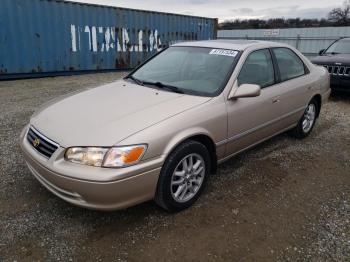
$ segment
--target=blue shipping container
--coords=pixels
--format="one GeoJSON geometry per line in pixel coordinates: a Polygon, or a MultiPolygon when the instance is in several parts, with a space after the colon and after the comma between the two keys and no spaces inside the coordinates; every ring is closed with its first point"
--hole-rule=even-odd
{"type": "Polygon", "coordinates": [[[133,68],[159,50],[173,43],[181,41],[216,39],[217,19],[206,18],[138,10],[54,0],[1,0],[0,5],[0,79],[63,74],[69,72],[83,72],[95,70],[117,70],[133,68]]]}

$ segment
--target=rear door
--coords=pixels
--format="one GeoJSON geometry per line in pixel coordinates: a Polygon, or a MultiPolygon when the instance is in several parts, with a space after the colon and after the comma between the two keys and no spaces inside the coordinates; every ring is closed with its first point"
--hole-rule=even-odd
{"type": "Polygon", "coordinates": [[[302,115],[309,101],[312,87],[312,81],[309,76],[309,70],[298,55],[291,49],[283,47],[273,48],[272,51],[273,56],[278,73],[279,81],[278,88],[280,92],[279,101],[280,105],[279,109],[281,113],[281,124],[286,127],[297,123],[302,115]]]}

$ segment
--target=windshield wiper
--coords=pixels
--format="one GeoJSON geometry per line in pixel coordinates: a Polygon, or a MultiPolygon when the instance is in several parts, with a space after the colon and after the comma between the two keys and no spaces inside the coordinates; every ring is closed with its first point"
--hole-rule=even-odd
{"type": "Polygon", "coordinates": [[[134,81],[135,83],[139,85],[144,86],[144,82],[136,78],[132,75],[130,75],[126,77],[126,79],[130,79],[134,81]]]}
{"type": "Polygon", "coordinates": [[[130,79],[132,80],[139,85],[143,86],[146,85],[152,85],[158,87],[158,88],[167,89],[174,92],[183,94],[184,92],[177,87],[175,86],[164,84],[162,82],[156,81],[158,82],[153,82],[141,81],[141,80],[136,78],[132,75],[130,75],[126,77],[126,79],[130,79]]]}
{"type": "Polygon", "coordinates": [[[156,81],[158,82],[143,82],[143,84],[148,85],[152,85],[162,89],[167,89],[173,92],[179,93],[181,94],[185,93],[182,90],[175,86],[170,85],[162,83],[163,82],[156,81]]]}

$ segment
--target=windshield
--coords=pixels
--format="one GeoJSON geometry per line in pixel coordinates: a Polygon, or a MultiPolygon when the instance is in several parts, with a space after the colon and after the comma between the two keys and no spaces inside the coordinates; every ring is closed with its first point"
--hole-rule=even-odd
{"type": "Polygon", "coordinates": [[[141,67],[129,77],[140,84],[144,83],[146,85],[152,84],[157,87],[168,87],[170,91],[176,90],[183,93],[188,94],[207,96],[214,96],[219,94],[222,90],[234,68],[238,53],[239,51],[220,49],[193,47],[170,47],[156,56],[141,67]]]}
{"type": "Polygon", "coordinates": [[[326,50],[325,54],[350,54],[350,40],[340,40],[334,43],[326,50]]]}

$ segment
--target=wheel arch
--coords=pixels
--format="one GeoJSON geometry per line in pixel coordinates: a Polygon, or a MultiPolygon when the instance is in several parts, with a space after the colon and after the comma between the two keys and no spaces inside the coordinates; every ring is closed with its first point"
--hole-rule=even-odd
{"type": "Polygon", "coordinates": [[[207,148],[211,158],[211,172],[215,174],[217,167],[217,159],[216,146],[214,142],[214,140],[210,134],[210,133],[205,130],[186,130],[176,135],[173,139],[169,141],[168,145],[166,147],[164,152],[167,158],[179,145],[189,140],[196,141],[202,144],[207,148]]]}
{"type": "Polygon", "coordinates": [[[314,95],[312,99],[311,100],[311,101],[314,100],[317,102],[317,106],[316,117],[318,118],[320,114],[322,103],[322,96],[319,94],[315,94],[317,95],[314,95]]]}

